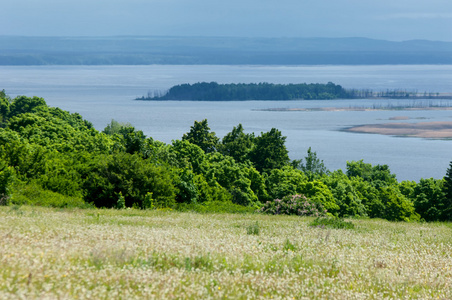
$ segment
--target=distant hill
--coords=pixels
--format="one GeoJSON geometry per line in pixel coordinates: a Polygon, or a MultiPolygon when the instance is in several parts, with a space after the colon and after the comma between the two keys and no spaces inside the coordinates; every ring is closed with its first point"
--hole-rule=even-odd
{"type": "Polygon", "coordinates": [[[174,64],[280,64],[288,65],[341,64],[351,65],[406,64],[452,64],[452,42],[446,42],[419,40],[396,42],[363,38],[245,38],[223,37],[135,37],[131,36],[119,37],[30,37],[0,36],[0,65],[107,65],[174,64]]]}

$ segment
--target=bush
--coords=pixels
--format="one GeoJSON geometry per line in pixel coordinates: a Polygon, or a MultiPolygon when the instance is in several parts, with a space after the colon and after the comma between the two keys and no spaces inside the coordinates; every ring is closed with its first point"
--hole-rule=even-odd
{"type": "Polygon", "coordinates": [[[344,174],[340,169],[329,174],[329,176],[325,176],[321,179],[328,187],[331,191],[340,209],[339,209],[338,217],[358,216],[366,216],[367,214],[366,208],[363,202],[364,196],[360,194],[357,188],[355,188],[353,181],[360,180],[355,178],[351,179],[344,174]]]}
{"type": "Polygon", "coordinates": [[[345,220],[339,218],[331,217],[318,217],[308,225],[314,227],[326,228],[324,227],[335,229],[354,229],[355,227],[353,223],[345,221],[345,220]]]}
{"type": "Polygon", "coordinates": [[[269,199],[265,199],[267,200],[274,199],[297,194],[301,194],[301,184],[309,180],[308,179],[307,176],[301,171],[294,168],[290,166],[286,166],[281,169],[275,169],[268,173],[265,184],[267,188],[268,194],[269,199]]]}
{"type": "Polygon", "coordinates": [[[152,199],[156,208],[172,208],[175,204],[175,195],[176,189],[173,184],[173,180],[171,171],[162,166],[154,165],[149,161],[142,159],[138,154],[116,153],[115,154],[106,156],[99,156],[92,166],[86,170],[86,178],[84,186],[86,192],[85,201],[94,203],[98,207],[106,207],[108,208],[117,207],[117,203],[120,193],[124,197],[125,203],[125,207],[136,207],[145,208],[145,199],[147,194],[152,192],[152,199]]]}
{"type": "Polygon", "coordinates": [[[318,180],[306,182],[301,183],[300,187],[301,193],[307,196],[313,201],[317,203],[321,203],[323,207],[331,213],[335,214],[339,213],[340,207],[336,204],[336,200],[333,195],[330,189],[322,182],[318,180]]]}
{"type": "Polygon", "coordinates": [[[2,161],[0,161],[0,205],[7,205],[10,197],[11,195],[11,184],[13,183],[15,176],[14,178],[14,173],[15,173],[13,168],[8,166],[2,161]]]}
{"type": "Polygon", "coordinates": [[[282,214],[288,215],[309,216],[324,216],[327,212],[324,208],[322,204],[313,201],[307,198],[303,195],[295,195],[291,196],[287,196],[280,199],[276,199],[272,201],[267,201],[264,205],[258,212],[275,215],[282,214]]]}
{"type": "Polygon", "coordinates": [[[382,217],[388,220],[393,221],[419,221],[420,217],[415,211],[413,203],[411,202],[394,187],[383,187],[380,192],[380,198],[382,202],[385,206],[385,211],[382,217]]]}
{"type": "Polygon", "coordinates": [[[79,197],[71,197],[47,190],[45,190],[37,184],[32,183],[27,185],[20,185],[15,188],[14,193],[10,200],[10,204],[15,205],[32,205],[48,207],[63,208],[71,208],[76,207],[85,208],[91,206],[86,203],[79,197]]]}
{"type": "Polygon", "coordinates": [[[444,214],[445,211],[450,208],[446,201],[446,197],[444,191],[444,179],[435,179],[431,178],[429,179],[420,179],[419,183],[415,186],[412,192],[412,199],[416,212],[419,213],[422,218],[427,221],[444,221],[448,219],[444,214]]]}

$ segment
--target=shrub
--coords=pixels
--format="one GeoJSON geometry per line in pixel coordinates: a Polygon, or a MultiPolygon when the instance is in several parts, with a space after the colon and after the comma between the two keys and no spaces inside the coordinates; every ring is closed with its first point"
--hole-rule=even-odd
{"type": "Polygon", "coordinates": [[[329,212],[333,214],[337,214],[341,208],[336,204],[336,200],[333,195],[330,189],[322,182],[318,180],[313,181],[305,182],[301,183],[300,188],[301,193],[305,195],[310,198],[313,202],[321,203],[325,209],[329,212]]]}
{"type": "Polygon", "coordinates": [[[333,217],[319,217],[312,221],[309,225],[309,226],[314,227],[318,227],[323,228],[328,227],[326,228],[341,229],[354,229],[355,227],[353,223],[345,221],[345,220],[339,218],[333,217]]]}
{"type": "Polygon", "coordinates": [[[20,185],[15,188],[14,193],[10,200],[10,204],[15,205],[32,205],[50,207],[60,208],[64,208],[81,207],[81,208],[90,207],[90,205],[86,203],[79,197],[73,197],[60,194],[49,190],[45,190],[37,184],[33,183],[25,185],[20,185]]]}
{"type": "Polygon", "coordinates": [[[310,216],[324,216],[327,212],[324,208],[322,204],[313,201],[307,198],[303,195],[295,195],[291,196],[287,196],[280,199],[276,199],[272,201],[267,201],[264,205],[259,211],[263,213],[276,215],[281,214],[289,215],[310,216]]]}
{"type": "Polygon", "coordinates": [[[413,203],[409,201],[406,197],[402,195],[398,189],[394,187],[383,187],[380,192],[380,198],[385,207],[384,215],[382,217],[388,220],[393,221],[419,221],[420,217],[415,211],[413,203]]]}
{"type": "Polygon", "coordinates": [[[126,207],[125,203],[125,199],[123,195],[122,196],[122,192],[119,192],[117,201],[116,206],[117,209],[125,209],[126,207]]]}
{"type": "Polygon", "coordinates": [[[153,204],[158,208],[172,208],[175,204],[175,195],[176,189],[173,185],[172,180],[171,171],[162,166],[154,165],[148,160],[144,160],[138,154],[116,153],[108,156],[99,156],[92,166],[86,170],[86,178],[84,186],[86,192],[85,199],[86,202],[91,202],[98,207],[105,207],[109,208],[116,207],[119,193],[121,193],[125,200],[125,207],[138,207],[145,208],[144,200],[148,193],[152,193],[153,204]]]}
{"type": "Polygon", "coordinates": [[[0,161],[0,205],[7,205],[12,192],[10,190],[15,177],[14,176],[14,169],[2,161],[0,161]]]}
{"type": "Polygon", "coordinates": [[[367,214],[366,208],[362,200],[364,197],[360,194],[358,190],[354,185],[353,181],[356,181],[356,177],[351,179],[344,174],[340,169],[329,174],[329,176],[325,176],[321,179],[327,186],[331,191],[340,209],[338,213],[339,217],[356,216],[366,216],[367,214]]]}
{"type": "Polygon", "coordinates": [[[307,176],[302,172],[290,166],[286,166],[281,169],[274,169],[266,176],[266,180],[265,184],[267,188],[269,198],[265,200],[280,198],[291,195],[299,194],[301,190],[300,186],[304,182],[308,181],[307,176]]]}
{"type": "Polygon", "coordinates": [[[427,221],[446,221],[447,219],[444,213],[447,209],[450,209],[449,205],[446,200],[446,196],[444,192],[444,179],[435,179],[432,178],[428,179],[420,179],[419,183],[414,187],[410,196],[412,201],[413,201],[416,212],[419,213],[422,218],[427,221]]]}

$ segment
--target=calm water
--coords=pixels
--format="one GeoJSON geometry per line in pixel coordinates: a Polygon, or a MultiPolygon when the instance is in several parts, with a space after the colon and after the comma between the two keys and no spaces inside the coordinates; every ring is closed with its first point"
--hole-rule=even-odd
{"type": "Polygon", "coordinates": [[[100,131],[113,119],[123,122],[129,122],[149,136],[168,143],[175,139],[180,139],[183,133],[187,132],[195,120],[208,119],[211,128],[220,138],[241,122],[246,131],[258,134],[269,130],[273,127],[278,128],[287,138],[286,143],[292,159],[304,158],[308,146],[312,148],[331,170],[345,169],[346,161],[363,159],[372,164],[388,164],[399,180],[443,177],[452,158],[452,141],[430,140],[342,132],[341,129],[354,125],[393,122],[389,118],[405,116],[411,119],[399,122],[439,121],[452,121],[452,111],[435,111],[301,112],[280,112],[258,111],[254,109],[306,107],[345,107],[383,105],[397,100],[380,101],[369,100],[311,101],[294,101],[206,102],[154,102],[132,101],[135,97],[145,95],[150,90],[165,90],[176,84],[204,81],[216,81],[220,83],[257,82],[287,83],[314,82],[325,83],[330,81],[348,88],[367,88],[378,90],[402,88],[424,92],[452,92],[452,66],[229,66],[49,66],[27,67],[0,67],[0,89],[5,89],[10,96],[23,95],[44,97],[49,105],[79,113],[94,124],[100,131]]]}

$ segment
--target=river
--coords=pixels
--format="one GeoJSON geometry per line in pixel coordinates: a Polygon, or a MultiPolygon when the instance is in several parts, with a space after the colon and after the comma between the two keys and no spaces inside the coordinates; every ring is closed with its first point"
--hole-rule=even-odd
{"type": "Polygon", "coordinates": [[[220,138],[241,122],[246,131],[258,134],[268,131],[273,127],[279,129],[287,137],[286,144],[292,159],[299,159],[304,157],[308,148],[312,147],[330,170],[345,169],[347,161],[360,160],[374,164],[387,164],[399,180],[418,180],[422,178],[443,178],[452,158],[452,140],[433,140],[342,132],[342,129],[355,125],[393,122],[393,118],[404,117],[409,119],[396,122],[417,122],[452,121],[452,111],[443,110],[393,111],[259,111],[259,109],[278,108],[290,108],[382,106],[400,103],[400,100],[355,100],[309,101],[187,102],[182,101],[160,102],[134,101],[133,99],[154,90],[165,90],[176,84],[215,81],[219,83],[248,83],[253,82],[290,83],[326,83],[330,81],[346,88],[366,88],[381,90],[402,88],[410,91],[452,93],[452,65],[405,66],[401,65],[369,66],[273,66],[152,65],[140,66],[0,66],[0,89],[4,89],[12,97],[23,95],[44,97],[49,106],[57,106],[65,110],[79,113],[101,131],[113,119],[122,122],[129,122],[149,136],[167,143],[180,138],[196,120],[208,119],[209,126],[220,138]]]}

